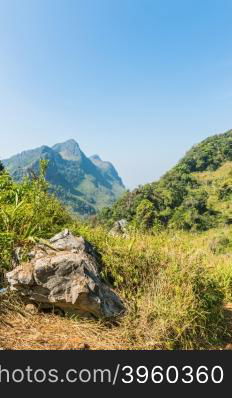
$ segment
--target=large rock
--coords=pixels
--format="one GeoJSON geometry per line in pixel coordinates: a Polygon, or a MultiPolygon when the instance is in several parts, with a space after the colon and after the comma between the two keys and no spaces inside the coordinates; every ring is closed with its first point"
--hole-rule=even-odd
{"type": "Polygon", "coordinates": [[[111,230],[109,231],[109,235],[114,236],[120,236],[126,237],[128,236],[128,232],[127,230],[128,224],[127,220],[123,219],[116,221],[113,226],[111,230]]]}
{"type": "Polygon", "coordinates": [[[53,237],[48,244],[44,244],[36,245],[33,251],[30,255],[30,262],[22,264],[6,275],[11,290],[18,291],[27,303],[39,303],[42,308],[54,307],[68,312],[84,316],[89,316],[109,318],[113,318],[121,315],[124,311],[124,307],[121,300],[101,279],[99,275],[99,270],[98,257],[92,246],[81,237],[77,238],[67,230],[53,237]]]}

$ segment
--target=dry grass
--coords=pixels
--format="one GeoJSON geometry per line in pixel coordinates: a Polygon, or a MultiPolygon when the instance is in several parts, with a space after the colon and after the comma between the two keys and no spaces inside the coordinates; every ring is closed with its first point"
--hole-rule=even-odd
{"type": "Polygon", "coordinates": [[[111,328],[99,322],[88,320],[76,320],[58,316],[58,315],[40,313],[36,315],[32,315],[26,312],[22,304],[16,305],[14,299],[8,300],[0,302],[0,348],[14,350],[81,350],[85,349],[98,350],[107,350],[105,349],[116,350],[126,348],[123,344],[123,340],[121,335],[117,334],[117,328],[111,328]]]}
{"type": "Polygon", "coordinates": [[[213,181],[213,182],[218,180],[223,179],[226,177],[231,176],[232,168],[232,162],[229,162],[229,161],[225,163],[215,171],[210,171],[193,173],[193,175],[201,181],[207,183],[207,181],[213,181]]]}
{"type": "Polygon", "coordinates": [[[94,350],[145,349],[149,350],[160,349],[211,349],[225,346],[223,340],[226,327],[226,319],[224,323],[222,307],[224,303],[232,302],[232,277],[231,262],[232,254],[230,245],[223,247],[223,253],[216,254],[211,248],[211,243],[217,236],[222,234],[230,238],[231,228],[220,230],[212,230],[204,234],[166,233],[161,233],[155,236],[135,236],[131,239],[111,238],[102,231],[82,230],[81,234],[94,243],[101,253],[104,266],[103,270],[113,275],[116,290],[125,301],[128,310],[127,314],[117,326],[98,321],[64,318],[51,314],[41,314],[33,315],[26,313],[22,304],[15,298],[7,297],[0,301],[0,348],[17,350],[21,349],[48,350],[52,349],[63,350],[89,349],[94,350]]]}
{"type": "MultiPolygon", "coordinates": [[[[149,327],[145,312],[143,321],[140,320],[140,325],[138,330],[128,328],[129,324],[116,327],[111,327],[99,322],[87,320],[77,320],[65,318],[51,314],[44,314],[32,315],[26,312],[23,308],[17,306],[17,310],[6,308],[1,314],[0,321],[0,349],[9,350],[105,350],[158,349],[167,348],[172,349],[172,340],[162,342],[160,336],[165,336],[166,332],[166,320],[161,321],[155,331],[149,327]],[[158,341],[154,340],[157,336],[158,341]]],[[[209,349],[232,349],[231,339],[227,338],[220,344],[206,347],[209,349]]],[[[225,305],[225,319],[228,323],[228,327],[232,330],[232,304],[225,305]]],[[[147,311],[151,303],[148,303],[147,311]]]]}

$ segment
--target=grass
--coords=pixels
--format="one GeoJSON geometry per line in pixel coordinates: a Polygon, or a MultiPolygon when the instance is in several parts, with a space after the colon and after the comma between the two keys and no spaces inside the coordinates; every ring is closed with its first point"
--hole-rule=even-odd
{"type": "Polygon", "coordinates": [[[98,226],[92,227],[86,223],[73,220],[55,199],[47,195],[43,180],[32,182],[26,181],[22,184],[13,183],[6,175],[0,178],[0,274],[4,275],[5,271],[11,267],[13,249],[19,245],[25,257],[29,248],[39,238],[49,238],[53,234],[67,227],[75,234],[83,236],[95,246],[101,257],[101,275],[104,280],[111,284],[124,301],[127,309],[126,315],[114,324],[101,321],[88,321],[75,318],[62,318],[53,314],[28,315],[18,296],[0,296],[0,347],[10,349],[81,349],[87,345],[92,349],[207,349],[223,347],[226,339],[230,338],[231,328],[226,321],[224,307],[229,306],[232,300],[232,227],[217,228],[203,233],[189,233],[171,230],[161,231],[153,234],[141,233],[131,230],[128,238],[110,236],[105,228],[98,226]]]}
{"type": "MultiPolygon", "coordinates": [[[[102,276],[111,283],[123,299],[127,308],[127,313],[117,325],[107,324],[102,321],[88,321],[79,319],[61,318],[55,315],[41,314],[33,316],[26,314],[24,310],[10,309],[0,319],[4,322],[0,324],[1,346],[14,349],[23,348],[49,349],[56,348],[79,349],[86,343],[92,349],[210,349],[222,346],[229,333],[225,322],[223,306],[230,302],[232,279],[230,246],[223,253],[215,254],[211,249],[210,241],[218,234],[218,230],[203,234],[175,233],[160,233],[155,236],[135,234],[128,239],[110,236],[101,228],[92,228],[86,225],[79,223],[72,225],[73,232],[86,238],[96,246],[102,258],[102,276]]],[[[231,230],[229,228],[222,230],[224,234],[230,236],[231,230]]]]}
{"type": "Polygon", "coordinates": [[[219,225],[220,223],[220,217],[221,219],[221,224],[225,223],[226,218],[227,219],[231,220],[232,216],[232,212],[231,195],[226,196],[222,199],[219,194],[223,186],[231,185],[232,181],[232,162],[226,162],[220,167],[215,171],[210,171],[194,173],[193,174],[197,179],[198,181],[202,183],[209,196],[208,203],[209,207],[215,211],[222,214],[219,218],[219,225]]]}
{"type": "Polygon", "coordinates": [[[0,348],[15,350],[65,350],[90,348],[91,350],[106,349],[118,349],[122,348],[123,344],[121,336],[117,334],[115,330],[107,328],[103,323],[95,321],[88,320],[64,318],[53,314],[42,314],[32,315],[26,312],[22,303],[19,305],[17,297],[17,305],[15,298],[7,298],[2,300],[0,308],[0,348]]]}
{"type": "Polygon", "coordinates": [[[127,302],[128,315],[125,321],[127,331],[134,330],[130,340],[139,342],[143,347],[156,348],[208,348],[217,346],[229,332],[225,327],[223,306],[231,301],[232,274],[231,227],[212,230],[205,233],[162,232],[154,236],[136,234],[129,239],[113,238],[106,235],[104,231],[99,229],[97,233],[80,226],[81,234],[94,242],[102,254],[103,268],[104,275],[110,279],[127,302]],[[218,250],[212,250],[212,241],[216,247],[218,235],[226,238],[227,244],[222,247],[220,241],[218,250]]]}

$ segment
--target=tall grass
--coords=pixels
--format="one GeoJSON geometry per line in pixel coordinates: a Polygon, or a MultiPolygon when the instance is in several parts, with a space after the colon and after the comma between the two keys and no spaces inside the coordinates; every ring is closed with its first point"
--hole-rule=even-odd
{"type": "Polygon", "coordinates": [[[223,305],[230,297],[232,279],[230,254],[216,255],[210,249],[211,236],[204,234],[194,234],[179,232],[160,232],[154,236],[142,234],[134,234],[129,239],[111,237],[101,227],[92,229],[88,225],[78,224],[73,229],[74,233],[83,235],[97,247],[102,257],[102,274],[115,288],[125,301],[128,311],[120,326],[127,338],[129,346],[152,349],[157,348],[167,349],[182,348],[188,349],[216,347],[228,333],[224,319],[223,305]]]}
{"type": "MultiPolygon", "coordinates": [[[[95,246],[101,257],[101,276],[108,283],[112,285],[125,302],[127,313],[113,330],[93,322],[90,327],[97,329],[93,334],[103,333],[106,340],[108,336],[116,341],[122,341],[122,348],[167,349],[199,349],[216,347],[222,343],[227,332],[223,314],[223,305],[231,300],[232,275],[231,266],[232,255],[231,250],[231,227],[222,231],[214,230],[200,234],[186,233],[174,231],[162,231],[153,235],[132,232],[128,238],[110,236],[104,228],[99,226],[92,227],[87,223],[73,220],[58,201],[47,193],[47,186],[43,176],[33,181],[26,180],[22,183],[16,183],[4,172],[0,177],[0,275],[4,275],[5,270],[11,267],[14,249],[19,246],[25,256],[33,242],[41,238],[48,239],[55,233],[68,226],[75,234],[83,236],[95,246]],[[220,247],[222,241],[214,238],[224,233],[223,248],[220,247]]],[[[51,322],[55,322],[53,317],[51,322]]]]}

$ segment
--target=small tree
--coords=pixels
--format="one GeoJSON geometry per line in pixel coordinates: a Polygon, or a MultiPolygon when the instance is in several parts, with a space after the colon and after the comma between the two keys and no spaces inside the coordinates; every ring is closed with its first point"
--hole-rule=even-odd
{"type": "Polygon", "coordinates": [[[4,167],[2,162],[0,160],[0,173],[4,171],[4,167]]]}
{"type": "Polygon", "coordinates": [[[146,199],[145,199],[141,201],[136,210],[136,219],[135,217],[136,224],[138,227],[144,229],[151,228],[153,224],[155,216],[154,207],[152,202],[146,199]]]}

